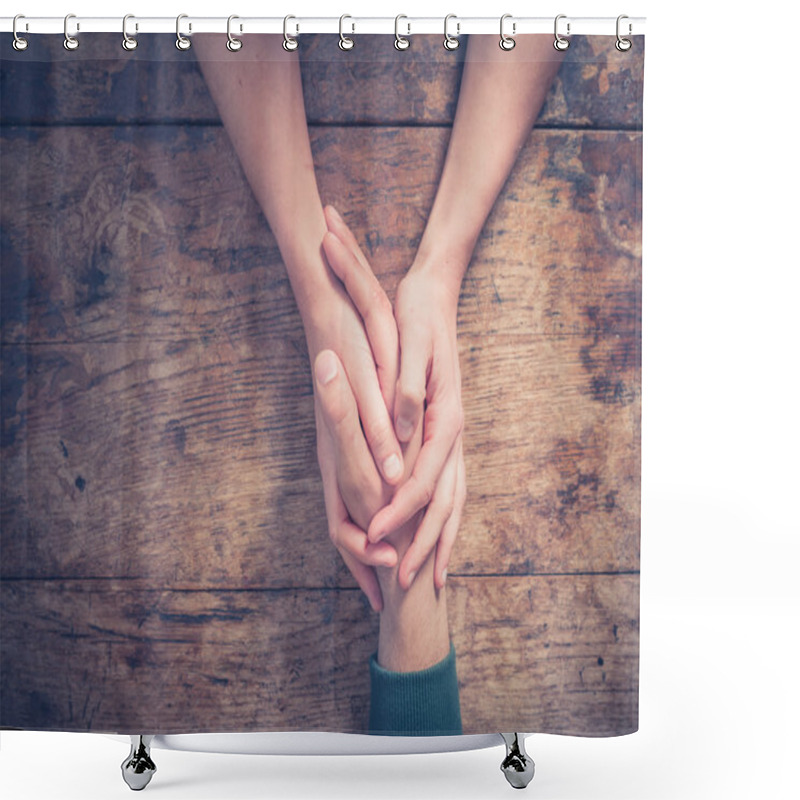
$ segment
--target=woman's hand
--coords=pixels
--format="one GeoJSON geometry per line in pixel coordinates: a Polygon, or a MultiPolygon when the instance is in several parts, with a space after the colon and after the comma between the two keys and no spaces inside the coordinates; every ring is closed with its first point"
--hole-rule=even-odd
{"type": "MultiPolygon", "coordinates": [[[[433,549],[437,547],[434,580],[438,589],[444,585],[448,561],[457,532],[466,492],[466,486],[461,437],[462,417],[458,357],[455,329],[458,295],[453,296],[427,272],[412,268],[398,290],[396,313],[399,328],[401,368],[395,398],[388,397],[389,409],[393,398],[400,440],[406,442],[423,440],[423,446],[409,479],[401,484],[390,504],[376,514],[369,527],[369,540],[374,543],[418,517],[424,506],[428,507],[403,558],[398,577],[402,587],[407,589],[433,549]],[[422,405],[427,395],[429,403],[424,415],[422,405]]],[[[344,284],[359,313],[363,316],[372,348],[389,349],[394,341],[388,320],[391,306],[352,234],[338,215],[329,207],[325,212],[329,230],[323,242],[331,267],[344,284]]],[[[387,363],[382,374],[387,382],[398,373],[387,363]]]]}
{"type": "Polygon", "coordinates": [[[383,607],[382,594],[374,566],[392,567],[397,562],[397,552],[387,541],[373,544],[368,541],[365,531],[373,514],[385,501],[384,487],[365,441],[358,417],[357,405],[340,360],[332,350],[324,350],[316,358],[314,364],[315,406],[318,458],[322,477],[325,506],[330,538],[375,611],[380,612],[383,607]]]}
{"type": "MultiPolygon", "coordinates": [[[[423,526],[416,535],[424,551],[452,505],[450,519],[457,518],[464,501],[465,485],[460,438],[463,417],[456,340],[456,313],[461,282],[484,224],[540,110],[564,54],[555,53],[546,36],[523,37],[512,53],[502,53],[488,37],[470,37],[456,112],[440,182],[414,262],[399,288],[394,309],[400,336],[401,368],[394,412],[398,440],[405,441],[423,418],[424,444],[411,478],[398,490],[390,505],[375,516],[368,531],[370,541],[376,542],[430,501],[423,526]]],[[[437,550],[436,579],[438,584],[455,531],[448,519],[437,550]]]]}
{"type": "MultiPolygon", "coordinates": [[[[388,499],[382,479],[365,436],[371,431],[379,439],[379,446],[389,449],[394,438],[390,418],[376,364],[393,366],[390,376],[396,374],[396,331],[392,316],[390,321],[395,343],[386,350],[377,349],[375,357],[361,319],[341,286],[334,286],[313,314],[304,315],[309,352],[314,372],[317,447],[330,537],[375,611],[381,611],[383,602],[374,567],[396,565],[397,553],[388,542],[369,543],[365,531],[372,516],[388,499]],[[342,484],[350,490],[349,511],[341,491],[342,484]],[[328,403],[324,408],[319,399],[323,390],[328,403]],[[360,504],[353,503],[353,497],[360,498],[360,504]]],[[[402,479],[403,462],[400,447],[395,443],[397,454],[390,454],[389,459],[395,457],[399,474],[385,467],[395,482],[402,479]]]]}
{"type": "Polygon", "coordinates": [[[397,485],[403,477],[403,457],[401,448],[395,436],[391,418],[391,404],[397,367],[397,332],[389,305],[384,316],[374,312],[370,319],[363,321],[343,288],[332,275],[331,285],[316,300],[312,310],[303,315],[311,364],[323,350],[331,350],[339,356],[357,404],[358,412],[370,452],[381,477],[390,485],[397,485]]]}
{"type": "MultiPolygon", "coordinates": [[[[393,567],[397,561],[397,553],[389,542],[369,543],[365,532],[373,515],[392,498],[392,486],[403,479],[405,457],[394,435],[391,413],[398,368],[398,335],[390,303],[381,290],[379,296],[364,296],[360,283],[352,287],[354,298],[350,297],[332,272],[328,287],[311,305],[301,307],[314,372],[315,406],[318,451],[330,537],[375,610],[382,610],[382,598],[374,566],[393,567]],[[372,456],[382,452],[390,454],[384,459],[372,456]]],[[[372,275],[354,238],[336,213],[330,207],[325,210],[325,223],[343,238],[327,233],[323,239],[323,249],[328,263],[340,263],[359,257],[372,275]]]]}
{"type": "Polygon", "coordinates": [[[400,338],[400,371],[395,400],[394,416],[398,438],[404,442],[422,426],[423,445],[410,478],[399,487],[391,503],[373,518],[367,534],[371,542],[378,542],[423,508],[428,507],[413,544],[403,559],[411,571],[424,562],[433,547],[437,547],[435,582],[438,588],[444,585],[448,561],[457,532],[466,494],[466,484],[461,437],[463,415],[456,329],[458,294],[445,282],[438,279],[437,273],[415,263],[401,282],[396,297],[395,312],[400,338]]]}
{"type": "MultiPolygon", "coordinates": [[[[195,44],[199,63],[226,130],[249,183],[277,241],[302,319],[312,364],[320,352],[329,348],[339,353],[356,400],[361,423],[377,470],[389,485],[396,485],[403,477],[403,454],[394,433],[391,415],[384,398],[380,370],[384,363],[397,364],[396,330],[394,348],[371,347],[362,320],[326,262],[321,243],[327,228],[316,182],[313,156],[308,135],[298,54],[283,52],[272,35],[255,38],[247,47],[255,59],[244,62],[226,52],[216,34],[201,34],[195,44]],[[270,111],[279,106],[279,115],[270,111]]],[[[396,558],[389,543],[379,549],[369,545],[363,531],[347,526],[335,474],[334,443],[323,425],[317,408],[318,449],[330,532],[340,551],[373,605],[380,604],[380,593],[371,564],[385,562],[387,557],[396,558]]],[[[394,378],[385,384],[389,393],[394,392],[394,378]]]]}

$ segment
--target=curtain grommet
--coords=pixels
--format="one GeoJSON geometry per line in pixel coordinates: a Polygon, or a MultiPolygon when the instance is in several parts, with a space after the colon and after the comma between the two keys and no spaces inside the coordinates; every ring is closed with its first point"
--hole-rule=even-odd
{"type": "MultiPolygon", "coordinates": [[[[66,14],[64,21],[64,40],[63,45],[66,50],[72,51],[78,48],[79,42],[77,38],[70,35],[68,31],[68,22],[70,18],[75,18],[76,14],[66,14]]],[[[76,31],[79,31],[79,22],[76,26],[76,31]]]]}
{"type": "Polygon", "coordinates": [[[283,31],[284,40],[282,44],[285,51],[292,52],[298,48],[298,42],[296,37],[293,37],[288,34],[288,21],[291,19],[296,19],[296,17],[292,15],[288,15],[284,18],[283,31]]]}
{"type": "MultiPolygon", "coordinates": [[[[410,47],[411,43],[410,39],[402,36],[399,33],[399,21],[402,19],[408,19],[406,15],[402,14],[395,17],[395,36],[394,47],[399,51],[405,51],[410,47]]],[[[407,23],[407,32],[406,36],[410,36],[410,23],[407,23]]]]}
{"type": "MultiPolygon", "coordinates": [[[[189,18],[187,13],[177,15],[176,24],[176,41],[175,45],[178,50],[185,51],[191,47],[191,40],[182,34],[180,30],[180,23],[182,18],[189,18]]],[[[189,30],[191,34],[191,21],[189,24],[189,30]]]]}
{"type": "Polygon", "coordinates": [[[228,39],[226,43],[227,49],[231,52],[237,52],[242,48],[243,44],[242,40],[233,36],[231,29],[231,24],[234,19],[239,19],[238,15],[232,15],[228,17],[227,26],[227,35],[228,39]]]}
{"type": "MultiPolygon", "coordinates": [[[[445,37],[443,43],[444,48],[451,52],[458,48],[460,43],[458,39],[449,34],[448,29],[448,23],[450,19],[457,19],[457,14],[449,14],[445,17],[444,24],[444,35],[445,37]]],[[[456,36],[460,35],[460,22],[456,21],[456,36]]]]}
{"type": "MultiPolygon", "coordinates": [[[[339,24],[339,39],[338,46],[343,51],[348,51],[353,49],[354,45],[354,40],[344,35],[343,28],[344,19],[352,19],[352,15],[345,14],[340,17],[339,24]]],[[[354,23],[351,23],[351,33],[354,33],[355,29],[354,23]]]]}
{"type": "MultiPolygon", "coordinates": [[[[20,19],[25,19],[25,16],[21,14],[14,15],[12,27],[13,37],[12,47],[17,51],[22,51],[26,50],[29,44],[28,40],[22,37],[20,37],[17,31],[17,21],[20,19]]],[[[27,29],[27,22],[26,24],[26,31],[27,29]]]]}
{"type": "MultiPolygon", "coordinates": [[[[121,45],[127,51],[131,51],[136,49],[138,45],[138,42],[135,37],[129,36],[127,32],[127,19],[135,18],[133,14],[128,14],[123,17],[122,28],[123,38],[121,45]]],[[[135,27],[138,31],[138,23],[136,23],[135,27]]]]}
{"type": "Polygon", "coordinates": [[[504,14],[500,20],[500,38],[499,47],[505,51],[509,51],[514,48],[516,43],[512,36],[516,34],[516,23],[512,21],[512,35],[509,35],[504,32],[504,24],[506,19],[512,18],[512,14],[504,14]]]}
{"type": "MultiPolygon", "coordinates": [[[[627,38],[623,38],[620,33],[620,22],[624,19],[629,19],[628,15],[621,15],[617,17],[616,26],[616,36],[617,40],[615,44],[616,49],[621,52],[628,52],[632,47],[632,41],[627,38]]],[[[632,31],[632,26],[630,22],[628,24],[628,35],[631,35],[632,31]]]]}
{"type": "MultiPolygon", "coordinates": [[[[554,28],[554,47],[557,51],[562,52],[568,48],[570,44],[569,40],[559,34],[558,25],[560,19],[566,19],[568,15],[560,14],[555,17],[554,28]]],[[[570,36],[570,24],[568,20],[567,25],[567,36],[570,36]]]]}

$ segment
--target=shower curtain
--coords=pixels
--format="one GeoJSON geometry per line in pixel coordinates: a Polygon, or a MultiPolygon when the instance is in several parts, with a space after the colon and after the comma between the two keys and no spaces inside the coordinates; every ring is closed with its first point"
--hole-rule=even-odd
{"type": "Polygon", "coordinates": [[[199,35],[182,51],[172,35],[142,35],[135,50],[123,49],[120,34],[87,34],[69,51],[57,35],[35,36],[18,53],[5,33],[1,45],[2,291],[2,628],[0,722],[3,728],[120,733],[303,731],[423,735],[517,731],[602,736],[630,733],[638,726],[642,103],[644,38],[620,52],[613,36],[574,36],[562,52],[549,36],[518,36],[514,49],[502,49],[497,36],[468,36],[448,50],[441,36],[415,35],[404,50],[389,36],[352,35],[350,50],[334,35],[301,34],[292,53],[280,37],[245,33],[230,50],[226,35],[199,35]]]}

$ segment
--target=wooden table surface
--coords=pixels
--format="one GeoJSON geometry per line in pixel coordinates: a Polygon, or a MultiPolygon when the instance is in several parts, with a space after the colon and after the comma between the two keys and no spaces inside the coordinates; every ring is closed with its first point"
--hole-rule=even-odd
{"type": "MultiPolygon", "coordinates": [[[[37,729],[159,733],[288,730],[365,731],[369,701],[368,658],[377,645],[378,621],[329,541],[316,456],[312,390],[304,333],[275,241],[255,201],[192,56],[176,52],[173,36],[147,36],[135,53],[123,54],[116,35],[90,34],[73,60],[56,37],[34,37],[27,53],[17,53],[3,40],[0,144],[2,256],[1,398],[2,510],[2,726],[37,729]]],[[[466,424],[464,437],[468,498],[447,584],[451,633],[456,647],[464,733],[511,730],[603,735],[636,730],[638,709],[641,292],[642,40],[626,55],[615,51],[612,36],[575,39],[542,113],[484,229],[462,287],[458,324],[466,424]]],[[[465,49],[447,54],[438,37],[414,37],[414,56],[395,52],[384,37],[360,37],[352,54],[341,54],[332,36],[307,43],[303,71],[311,138],[321,195],[342,211],[391,297],[415,252],[442,168],[465,49]]]]}

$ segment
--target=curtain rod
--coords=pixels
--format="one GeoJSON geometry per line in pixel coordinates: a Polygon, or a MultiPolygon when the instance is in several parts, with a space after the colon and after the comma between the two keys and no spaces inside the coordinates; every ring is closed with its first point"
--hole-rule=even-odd
{"type": "MultiPolygon", "coordinates": [[[[282,17],[236,17],[230,30],[237,35],[249,33],[301,35],[305,33],[384,34],[394,35],[396,23],[400,35],[429,34],[445,34],[445,20],[441,17],[358,17],[346,15],[341,21],[339,17],[282,17]]],[[[573,17],[559,14],[558,29],[560,35],[617,35],[618,17],[573,17]]],[[[450,35],[483,34],[500,34],[501,17],[461,17],[449,15],[447,26],[450,35]]],[[[122,32],[123,22],[121,17],[85,17],[71,14],[66,22],[69,35],[75,37],[83,33],[122,32]]],[[[505,15],[503,29],[507,35],[555,33],[555,17],[517,17],[505,15]]],[[[176,33],[177,21],[176,17],[138,17],[129,15],[125,27],[127,34],[176,33]]],[[[16,34],[65,34],[65,17],[21,17],[17,21],[16,34]]],[[[180,31],[183,36],[208,32],[227,33],[229,17],[200,17],[180,15],[180,31]]],[[[645,34],[645,18],[623,16],[619,22],[621,35],[626,37],[645,34]]],[[[14,17],[0,17],[0,32],[12,34],[14,17]]]]}

